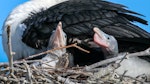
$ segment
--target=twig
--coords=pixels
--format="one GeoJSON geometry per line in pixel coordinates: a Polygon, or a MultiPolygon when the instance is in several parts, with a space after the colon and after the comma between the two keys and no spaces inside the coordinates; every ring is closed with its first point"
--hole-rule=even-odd
{"type": "Polygon", "coordinates": [[[60,76],[59,77],[58,75],[57,80],[62,82],[64,84],[78,84],[80,83],[75,83],[70,80],[68,79],[70,78],[64,78],[60,76]]]}
{"type": "Polygon", "coordinates": [[[120,66],[120,64],[123,60],[127,58],[127,55],[128,54],[130,53],[124,53],[127,54],[125,55],[124,56],[118,63],[120,66]]]}
{"type": "Polygon", "coordinates": [[[14,72],[13,67],[14,69],[13,64],[13,55],[16,53],[12,52],[11,39],[11,29],[9,28],[11,28],[8,24],[7,29],[7,34],[8,40],[7,45],[8,43],[9,56],[9,61],[10,71],[10,75],[15,78],[17,77],[14,75],[14,72]]]}
{"type": "Polygon", "coordinates": [[[124,77],[127,77],[136,81],[140,82],[140,84],[150,84],[148,82],[144,82],[140,80],[139,80],[136,78],[134,78],[130,76],[125,76],[124,74],[124,77]]]}
{"type": "Polygon", "coordinates": [[[89,51],[84,49],[79,46],[78,47],[76,44],[72,46],[84,52],[89,53],[91,52],[89,51]]]}
{"type": "Polygon", "coordinates": [[[29,80],[31,84],[33,83],[32,80],[32,75],[29,65],[25,62],[27,61],[23,60],[24,62],[24,64],[27,70],[28,75],[27,79],[29,80]]]}
{"type": "Polygon", "coordinates": [[[36,84],[38,84],[38,82],[35,77],[36,76],[32,75],[32,78],[35,83],[36,84]]]}
{"type": "Polygon", "coordinates": [[[128,54],[127,55],[125,54],[118,54],[118,56],[113,58],[107,59],[93,64],[85,67],[84,70],[89,71],[89,70],[103,65],[113,62],[115,62],[115,61],[123,59],[125,56],[126,55],[126,59],[127,58],[132,57],[142,56],[146,56],[150,55],[150,48],[147,49],[143,51],[134,53],[128,54]]]}
{"type": "Polygon", "coordinates": [[[56,48],[49,50],[46,51],[38,54],[32,55],[27,58],[25,58],[26,60],[29,59],[33,58],[37,56],[38,56],[52,52],[56,50],[62,49],[65,48],[75,47],[82,51],[87,52],[85,53],[90,53],[90,52],[78,46],[77,46],[76,42],[75,44],[72,44],[70,45],[57,48],[56,48]]]}
{"type": "MultiPolygon", "coordinates": [[[[23,69],[18,68],[14,68],[14,71],[18,72],[22,72],[26,73],[27,71],[23,69]]],[[[8,70],[9,72],[9,68],[7,69],[0,70],[0,74],[3,73],[7,72],[8,70]]]]}
{"type": "MultiPolygon", "coordinates": [[[[41,62],[41,60],[26,60],[26,63],[32,63],[37,62],[41,62]]],[[[14,61],[13,64],[21,64],[25,63],[21,60],[22,61],[14,61]]],[[[2,67],[7,66],[10,64],[6,62],[7,63],[0,63],[0,67],[4,66],[2,67]]]]}
{"type": "MultiPolygon", "coordinates": [[[[32,63],[37,62],[41,62],[41,60],[26,60],[26,63],[32,63]]],[[[15,61],[14,64],[21,64],[25,62],[22,61],[15,61]]]]}
{"type": "Polygon", "coordinates": [[[7,36],[8,40],[7,45],[8,43],[9,56],[9,60],[10,72],[13,73],[13,56],[12,52],[11,39],[11,33],[10,26],[8,24],[7,31],[7,36]]]}
{"type": "MultiPolygon", "coordinates": [[[[39,74],[45,79],[41,79],[44,80],[45,80],[49,82],[50,83],[52,83],[51,78],[52,80],[52,78],[51,74],[50,74],[45,71],[40,70],[36,68],[37,67],[33,65],[33,69],[34,73],[39,74]]],[[[37,77],[36,76],[36,78],[37,78],[37,77]]]]}
{"type": "MultiPolygon", "coordinates": [[[[1,76],[0,75],[0,80],[6,81],[5,82],[9,80],[10,81],[16,82],[16,83],[20,81],[12,78],[9,78],[1,76]]],[[[22,80],[21,78],[20,80],[22,80]]]]}
{"type": "Polygon", "coordinates": [[[66,69],[56,68],[55,71],[58,71],[63,73],[63,77],[65,75],[71,74],[75,74],[87,76],[91,76],[92,74],[93,73],[87,72],[83,72],[81,69],[77,70],[72,70],[68,69],[64,70],[66,69]],[[64,74],[65,73],[67,74],[64,74]]]}
{"type": "Polygon", "coordinates": [[[7,62],[3,63],[0,63],[0,67],[6,67],[10,64],[7,62]]]}
{"type": "Polygon", "coordinates": [[[150,48],[146,49],[146,50],[134,53],[131,53],[126,56],[127,58],[130,57],[145,56],[149,56],[150,54],[150,48]]]}
{"type": "Polygon", "coordinates": [[[51,84],[52,82],[53,84],[52,78],[50,74],[46,72],[40,71],[37,70],[38,73],[40,73],[40,75],[44,78],[40,78],[45,81],[46,81],[51,84]]]}
{"type": "Polygon", "coordinates": [[[122,81],[124,77],[127,72],[127,70],[125,70],[123,74],[122,74],[120,78],[120,83],[122,81]]]}
{"type": "Polygon", "coordinates": [[[120,54],[116,57],[104,60],[93,64],[85,67],[84,70],[89,71],[91,69],[104,65],[121,59],[127,54],[124,53],[122,54],[120,54]]]}

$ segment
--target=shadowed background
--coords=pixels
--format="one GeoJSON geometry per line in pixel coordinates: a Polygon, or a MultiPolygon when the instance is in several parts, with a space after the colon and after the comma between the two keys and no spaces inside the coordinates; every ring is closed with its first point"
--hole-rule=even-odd
{"type": "MultiPolygon", "coordinates": [[[[137,0],[106,0],[109,1],[117,3],[122,4],[128,7],[128,9],[129,9],[144,15],[146,17],[140,17],[142,18],[148,21],[149,21],[148,24],[150,24],[150,10],[149,11],[150,5],[149,6],[150,0],[143,0],[145,1],[140,0],[136,1],[137,0]]],[[[18,5],[24,2],[29,1],[27,0],[1,0],[0,3],[0,28],[1,26],[0,34],[2,34],[2,30],[3,22],[4,22],[6,18],[9,14],[13,8],[14,8],[18,5]]],[[[0,62],[7,62],[8,60],[5,53],[3,49],[2,42],[2,38],[0,35],[0,62]]],[[[146,26],[148,25],[143,25],[139,23],[135,23],[137,22],[133,23],[139,26],[145,30],[149,32],[150,32],[150,25],[146,26]]]]}

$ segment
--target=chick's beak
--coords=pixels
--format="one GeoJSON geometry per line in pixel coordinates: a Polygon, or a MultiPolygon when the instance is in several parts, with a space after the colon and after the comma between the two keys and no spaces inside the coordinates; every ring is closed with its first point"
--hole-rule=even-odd
{"type": "Polygon", "coordinates": [[[65,44],[66,40],[64,36],[64,33],[62,28],[62,24],[63,23],[59,22],[56,29],[54,36],[54,40],[53,38],[54,42],[54,44],[58,46],[56,47],[60,47],[65,46],[66,42],[65,44]]]}
{"type": "Polygon", "coordinates": [[[94,29],[93,27],[93,31],[96,33],[94,33],[94,37],[93,38],[95,43],[102,47],[108,48],[109,47],[109,43],[108,43],[106,38],[105,38],[104,34],[99,28],[95,27],[94,29]]]}

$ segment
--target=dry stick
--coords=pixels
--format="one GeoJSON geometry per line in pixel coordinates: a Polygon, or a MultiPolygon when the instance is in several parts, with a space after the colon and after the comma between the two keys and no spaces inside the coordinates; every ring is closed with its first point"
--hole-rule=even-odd
{"type": "MultiPolygon", "coordinates": [[[[42,77],[40,78],[46,78],[41,80],[45,80],[49,82],[50,84],[52,82],[50,78],[52,78],[52,76],[48,73],[43,71],[36,68],[37,67],[33,65],[33,69],[32,69],[36,74],[40,74],[42,77]]],[[[36,78],[37,78],[37,77],[36,76],[36,78]]]]}
{"type": "Polygon", "coordinates": [[[89,51],[84,49],[76,45],[76,43],[71,47],[74,47],[84,52],[89,53],[91,52],[89,51]]]}
{"type": "Polygon", "coordinates": [[[6,62],[5,62],[4,63],[0,63],[0,67],[6,67],[10,64],[6,62]]]}
{"type": "Polygon", "coordinates": [[[52,79],[55,79],[51,76],[52,75],[47,72],[43,72],[41,73],[47,77],[46,79],[50,84],[52,81],[52,79]]]}
{"type": "MultiPolygon", "coordinates": [[[[20,81],[12,78],[8,78],[3,76],[0,76],[0,80],[3,81],[7,82],[8,81],[18,82],[20,81]]],[[[20,78],[20,80],[21,80],[21,79],[20,78]]]]}
{"type": "Polygon", "coordinates": [[[126,55],[126,59],[127,58],[132,57],[142,56],[146,56],[150,55],[150,48],[147,49],[143,51],[129,54],[126,54],[128,55],[124,54],[118,54],[118,56],[113,58],[107,59],[93,64],[85,67],[84,70],[88,71],[92,69],[106,64],[117,61],[118,60],[119,60],[123,59],[125,55],[126,55]]]}
{"type": "Polygon", "coordinates": [[[35,83],[36,84],[38,84],[38,82],[35,77],[36,76],[32,75],[32,78],[35,83]]]}
{"type": "Polygon", "coordinates": [[[8,40],[7,45],[8,43],[9,56],[9,60],[10,72],[13,73],[13,57],[12,53],[11,40],[11,35],[10,26],[8,24],[7,31],[7,36],[8,40]]]}
{"type": "MultiPolygon", "coordinates": [[[[24,81],[24,79],[22,78],[17,79],[9,77],[0,76],[0,80],[2,80],[0,82],[4,81],[5,82],[12,82],[15,83],[13,82],[17,83],[21,81],[24,81]]],[[[27,83],[28,83],[28,82],[27,81],[27,83]]]]}
{"type": "MultiPolygon", "coordinates": [[[[26,73],[28,71],[18,68],[14,68],[14,71],[18,72],[22,72],[26,73]]],[[[9,70],[9,68],[7,69],[0,70],[0,73],[8,72],[9,70]]]]}
{"type": "MultiPolygon", "coordinates": [[[[41,62],[41,60],[26,60],[26,63],[32,63],[37,62],[41,62]]],[[[14,64],[20,64],[24,63],[22,60],[20,61],[14,61],[14,64]]]]}
{"type": "Polygon", "coordinates": [[[57,80],[63,82],[65,84],[78,84],[80,83],[75,83],[70,80],[68,79],[70,78],[64,78],[60,76],[59,77],[58,75],[57,80]]]}
{"type": "Polygon", "coordinates": [[[122,81],[124,77],[127,72],[127,70],[125,70],[123,74],[122,74],[120,78],[120,83],[122,81]]]}
{"type": "Polygon", "coordinates": [[[15,79],[16,76],[12,73],[14,73],[13,66],[13,58],[14,52],[12,52],[11,39],[11,29],[9,28],[11,28],[8,24],[7,31],[7,36],[8,40],[7,45],[8,43],[9,56],[9,63],[10,69],[10,73],[15,79]]]}
{"type": "MultiPolygon", "coordinates": [[[[41,62],[41,60],[27,60],[26,63],[32,63],[37,62],[41,62]]],[[[14,61],[13,64],[20,64],[24,63],[22,60],[20,61],[14,61]]],[[[0,63],[0,67],[4,66],[8,66],[10,64],[6,62],[7,63],[0,63]]]]}
{"type": "Polygon", "coordinates": [[[124,55],[120,54],[122,55],[118,54],[121,55],[113,58],[112,58],[101,61],[93,64],[85,67],[84,70],[89,71],[94,68],[107,64],[113,62],[117,60],[119,60],[123,58],[125,54],[124,55]]]}
{"type": "Polygon", "coordinates": [[[32,75],[29,65],[25,62],[27,61],[23,60],[24,62],[25,67],[27,70],[28,76],[28,80],[29,80],[31,84],[33,83],[32,80],[32,75]]]}
{"type": "MultiPolygon", "coordinates": [[[[150,84],[149,82],[139,80],[136,78],[129,76],[125,76],[124,74],[124,77],[127,77],[136,81],[140,82],[140,84],[150,84]]],[[[137,84],[137,83],[136,82],[136,84],[137,84]]]]}
{"type": "Polygon", "coordinates": [[[127,58],[140,56],[146,56],[150,55],[150,48],[147,49],[143,51],[138,52],[129,54],[126,56],[127,58]]]}
{"type": "Polygon", "coordinates": [[[66,69],[60,68],[56,68],[55,71],[63,73],[63,75],[71,74],[76,74],[80,75],[91,76],[92,74],[93,73],[87,72],[85,72],[80,69],[78,70],[66,69]],[[67,74],[65,74],[65,73],[66,73],[67,74]]]}
{"type": "Polygon", "coordinates": [[[82,51],[87,52],[85,53],[90,53],[90,51],[84,49],[78,46],[77,47],[77,43],[73,44],[70,45],[57,48],[56,48],[49,50],[46,51],[38,54],[32,55],[27,58],[25,58],[26,60],[29,59],[33,58],[37,56],[38,56],[52,52],[56,50],[62,49],[65,48],[75,47],[82,51]]]}

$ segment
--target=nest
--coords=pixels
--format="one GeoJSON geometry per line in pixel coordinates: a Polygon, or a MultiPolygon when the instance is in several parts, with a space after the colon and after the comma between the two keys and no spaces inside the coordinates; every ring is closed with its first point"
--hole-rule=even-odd
{"type": "Polygon", "coordinates": [[[93,64],[88,66],[79,66],[69,67],[68,64],[69,66],[68,54],[65,55],[60,58],[55,68],[50,66],[51,67],[45,68],[43,67],[39,65],[40,66],[36,66],[31,63],[33,63],[38,62],[43,63],[42,60],[28,60],[28,58],[32,58],[38,55],[31,56],[25,59],[18,61],[14,61],[12,65],[7,63],[0,63],[0,83],[3,84],[8,83],[30,84],[37,83],[37,84],[41,83],[58,84],[91,84],[95,83],[97,84],[110,83],[115,84],[113,83],[126,84],[130,84],[135,83],[133,84],[142,83],[150,83],[150,82],[147,81],[147,77],[145,75],[141,75],[135,78],[134,78],[127,76],[126,75],[127,70],[122,74],[118,74],[114,71],[119,67],[120,67],[120,62],[122,61],[126,58],[129,57],[140,56],[149,55],[150,53],[150,49],[147,49],[147,50],[140,52],[135,53],[127,54],[126,53],[120,54],[116,57],[107,59],[93,64]],[[117,63],[114,61],[116,61],[119,60],[121,61],[117,63]]]}
{"type": "Polygon", "coordinates": [[[81,48],[75,44],[59,48],[50,50],[39,54],[34,55],[19,61],[12,61],[14,53],[12,52],[11,45],[10,33],[10,29],[9,25],[7,29],[8,37],[8,44],[10,55],[10,60],[9,64],[7,63],[0,63],[0,83],[3,84],[34,84],[41,84],[45,83],[54,84],[97,84],[112,84],[116,83],[123,84],[130,84],[134,83],[135,84],[140,83],[145,84],[145,83],[149,84],[150,82],[147,81],[148,77],[143,74],[143,75],[138,76],[135,78],[127,76],[126,75],[127,70],[122,74],[117,74],[115,71],[116,69],[120,67],[120,63],[125,59],[129,57],[141,56],[150,55],[150,48],[140,52],[127,54],[128,53],[118,54],[118,56],[111,58],[95,63],[91,65],[85,66],[76,66],[70,67],[69,65],[68,54],[66,54],[60,58],[59,59],[58,63],[57,63],[55,68],[50,66],[47,68],[45,68],[39,65],[40,66],[36,66],[32,64],[38,61],[41,65],[43,63],[42,60],[29,60],[29,58],[31,58],[35,57],[39,55],[46,54],[55,50],[64,48],[75,47],[83,51],[88,53],[89,52],[81,48]],[[120,61],[116,63],[119,59],[120,61]]]}

